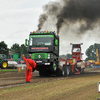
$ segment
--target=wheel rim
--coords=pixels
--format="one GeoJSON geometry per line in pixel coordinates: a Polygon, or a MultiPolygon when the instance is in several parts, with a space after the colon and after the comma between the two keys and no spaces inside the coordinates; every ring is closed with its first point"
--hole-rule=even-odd
{"type": "Polygon", "coordinates": [[[6,68],[7,67],[7,63],[5,62],[3,62],[3,68],[6,68]]]}
{"type": "Polygon", "coordinates": [[[56,69],[56,65],[55,62],[53,66],[55,72],[56,69]]]}

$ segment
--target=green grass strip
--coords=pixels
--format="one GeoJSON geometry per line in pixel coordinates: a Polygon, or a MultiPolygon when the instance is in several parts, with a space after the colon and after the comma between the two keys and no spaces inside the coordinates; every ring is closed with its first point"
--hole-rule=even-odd
{"type": "MultiPolygon", "coordinates": [[[[4,69],[0,70],[0,72],[7,72],[18,71],[18,69],[4,69]]],[[[21,71],[25,71],[25,69],[21,69],[21,71]]]]}

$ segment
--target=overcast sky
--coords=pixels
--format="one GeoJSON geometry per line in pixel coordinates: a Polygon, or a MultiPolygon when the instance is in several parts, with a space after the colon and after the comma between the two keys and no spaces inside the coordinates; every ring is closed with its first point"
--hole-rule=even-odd
{"type": "Polygon", "coordinates": [[[51,0],[41,0],[43,1],[37,0],[0,0],[0,41],[5,41],[6,45],[7,43],[9,48],[13,45],[12,44],[16,43],[20,44],[24,44],[25,39],[28,38],[30,31],[36,30],[37,28],[39,16],[42,12],[42,6],[48,3],[51,0]]]}
{"type": "MultiPolygon", "coordinates": [[[[43,8],[42,10],[43,5],[48,4],[48,2],[53,1],[57,1],[55,0],[0,0],[0,42],[3,41],[8,45],[8,49],[9,48],[15,43],[21,44],[20,45],[25,43],[25,39],[28,39],[30,31],[38,30],[37,29],[38,22],[39,16],[39,15],[43,13],[43,8]]],[[[78,37],[78,41],[75,39],[73,38],[78,36],[74,36],[71,34],[69,35],[67,34],[61,37],[60,38],[60,54],[64,54],[71,53],[71,48],[70,43],[83,43],[82,50],[85,55],[85,51],[88,47],[96,42],[97,43],[99,43],[100,41],[99,39],[96,39],[96,36],[91,34],[91,31],[88,31],[87,34],[88,35],[81,36],[80,41],[78,37]],[[72,37],[72,39],[70,38],[68,37],[72,37]],[[89,36],[91,35],[91,37],[89,36]]],[[[92,32],[96,33],[99,29],[99,27],[95,28],[97,29],[92,30],[92,32]]],[[[68,30],[68,33],[71,33],[71,30],[68,30]]],[[[86,57],[84,54],[83,59],[87,58],[86,57]]]]}

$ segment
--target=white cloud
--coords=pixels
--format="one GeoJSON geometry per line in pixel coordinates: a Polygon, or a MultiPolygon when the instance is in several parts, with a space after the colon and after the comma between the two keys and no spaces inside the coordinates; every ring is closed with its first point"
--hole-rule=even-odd
{"type": "Polygon", "coordinates": [[[0,0],[0,38],[1,36],[0,41],[5,41],[5,43],[9,46],[7,47],[11,47],[14,43],[23,44],[24,44],[24,41],[27,37],[28,38],[30,31],[36,30],[37,28],[39,16],[43,11],[42,8],[43,5],[47,4],[50,0],[42,0],[44,1],[36,0],[0,0]]]}
{"type": "Polygon", "coordinates": [[[32,30],[37,28],[38,20],[38,18],[41,11],[42,13],[42,9],[40,8],[29,8],[25,9],[11,10],[5,10],[0,12],[0,37],[2,37],[0,41],[5,41],[7,45],[8,43],[9,47],[14,43],[18,43],[20,44],[24,43],[25,38],[28,38],[29,32],[32,30]]]}

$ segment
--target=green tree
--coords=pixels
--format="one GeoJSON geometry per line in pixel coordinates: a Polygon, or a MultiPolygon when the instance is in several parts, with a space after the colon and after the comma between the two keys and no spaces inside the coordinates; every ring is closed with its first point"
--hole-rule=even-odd
{"type": "Polygon", "coordinates": [[[63,55],[65,54],[61,55],[60,54],[60,58],[72,58],[72,55],[68,53],[69,54],[63,55]]]}
{"type": "Polygon", "coordinates": [[[21,53],[21,50],[19,44],[16,43],[12,45],[10,50],[14,53],[17,53],[20,57],[21,53]]]}
{"type": "Polygon", "coordinates": [[[60,55],[60,58],[66,58],[66,55],[62,54],[64,55],[60,55]]]}
{"type": "Polygon", "coordinates": [[[23,54],[27,54],[28,52],[27,48],[23,43],[21,46],[21,50],[23,54]]]}
{"type": "Polygon", "coordinates": [[[21,56],[23,54],[27,57],[28,52],[27,48],[23,43],[21,46],[21,56]]]}
{"type": "Polygon", "coordinates": [[[90,45],[88,49],[87,49],[85,53],[87,57],[85,60],[87,61],[88,60],[95,60],[95,62],[97,58],[96,55],[96,49],[98,49],[98,53],[100,58],[100,44],[95,43],[94,45],[90,45]]]}
{"type": "Polygon", "coordinates": [[[69,54],[69,53],[65,56],[68,58],[72,58],[72,54],[69,54]]]}
{"type": "Polygon", "coordinates": [[[14,53],[17,53],[19,56],[20,59],[22,54],[26,54],[27,55],[28,54],[27,49],[27,47],[23,44],[21,44],[21,47],[19,44],[15,43],[16,44],[13,44],[10,50],[14,53]]]}
{"type": "Polygon", "coordinates": [[[6,43],[3,41],[1,41],[0,44],[0,54],[6,54],[4,55],[8,56],[9,48],[8,48],[6,43]]]}

